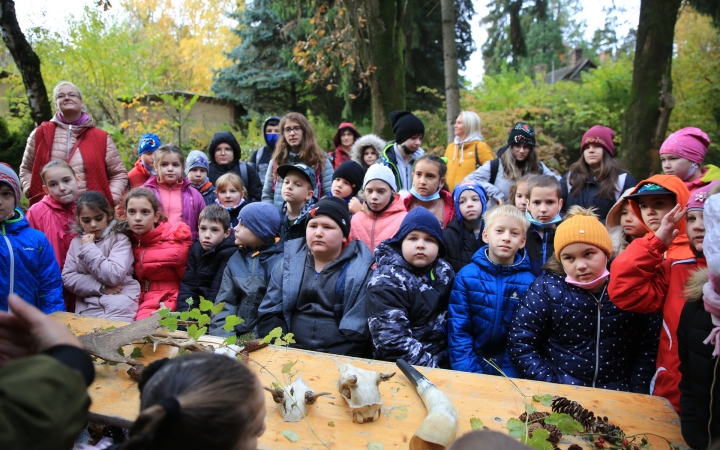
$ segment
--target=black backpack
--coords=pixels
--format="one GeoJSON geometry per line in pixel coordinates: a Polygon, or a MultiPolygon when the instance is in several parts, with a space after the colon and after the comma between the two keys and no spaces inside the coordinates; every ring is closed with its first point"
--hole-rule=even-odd
{"type": "Polygon", "coordinates": [[[494,184],[499,170],[500,162],[500,158],[504,152],[508,149],[507,145],[500,148],[497,153],[497,157],[491,161],[490,168],[490,175],[489,184],[494,184]]]}

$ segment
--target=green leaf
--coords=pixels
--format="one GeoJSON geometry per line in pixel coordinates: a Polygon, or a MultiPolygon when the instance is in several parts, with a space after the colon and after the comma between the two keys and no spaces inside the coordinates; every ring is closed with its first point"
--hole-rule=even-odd
{"type": "Polygon", "coordinates": [[[180,313],[180,320],[183,321],[187,321],[190,317],[190,312],[188,311],[184,311],[180,313]]]}
{"type": "Polygon", "coordinates": [[[213,315],[216,315],[220,313],[223,309],[225,305],[225,302],[220,302],[211,309],[213,315]]]}
{"type": "Polygon", "coordinates": [[[513,437],[518,438],[525,437],[527,434],[527,428],[525,422],[522,421],[516,418],[512,418],[507,421],[507,427],[509,431],[509,435],[513,437]]]}
{"type": "Polygon", "coordinates": [[[201,298],[199,307],[202,312],[210,311],[213,307],[214,306],[213,302],[201,298]]]}
{"type": "Polygon", "coordinates": [[[195,334],[198,332],[198,328],[199,328],[196,324],[192,324],[187,327],[187,333],[189,337],[194,338],[195,334]]]}
{"type": "Polygon", "coordinates": [[[289,430],[283,430],[280,434],[286,438],[286,439],[292,443],[294,443],[299,439],[299,435],[293,431],[289,430]]]}
{"type": "Polygon", "coordinates": [[[199,319],[202,314],[202,313],[199,309],[195,308],[191,310],[190,311],[189,317],[194,319],[197,320],[199,319]]]}
{"type": "Polygon", "coordinates": [[[533,413],[537,411],[536,407],[531,403],[526,403],[525,408],[526,406],[526,411],[528,415],[533,413]]]}
{"type": "Polygon", "coordinates": [[[176,331],[178,327],[178,318],[176,317],[167,317],[165,318],[160,320],[159,322],[161,326],[167,329],[172,332],[176,331]]]}
{"type": "Polygon", "coordinates": [[[241,318],[235,315],[230,315],[225,318],[225,324],[223,327],[224,331],[230,332],[234,330],[235,326],[239,324],[244,322],[245,321],[241,318]]]}
{"type": "Polygon", "coordinates": [[[230,345],[234,345],[237,341],[237,336],[235,335],[231,336],[229,336],[229,337],[225,339],[225,344],[230,345]]]}
{"type": "Polygon", "coordinates": [[[569,415],[564,413],[552,413],[551,415],[545,418],[545,423],[557,426],[560,431],[564,434],[571,435],[584,431],[584,427],[579,422],[574,419],[569,415]]]}
{"type": "Polygon", "coordinates": [[[297,363],[297,359],[296,361],[292,361],[288,362],[282,366],[281,373],[286,374],[290,373],[292,369],[292,367],[297,363]]]}
{"type": "Polygon", "coordinates": [[[261,343],[269,343],[274,339],[279,338],[282,334],[282,328],[280,327],[276,327],[266,336],[262,339],[261,343]]]}
{"type": "Polygon", "coordinates": [[[139,347],[135,347],[132,352],[130,356],[130,358],[142,358],[143,356],[141,349],[139,347]]]}
{"type": "Polygon", "coordinates": [[[379,442],[369,442],[367,445],[366,449],[369,450],[384,450],[385,448],[383,443],[379,442]]]}
{"type": "Polygon", "coordinates": [[[211,319],[207,314],[202,314],[198,320],[198,326],[202,327],[210,323],[211,319]]]}
{"type": "Polygon", "coordinates": [[[520,440],[528,446],[537,450],[553,450],[552,444],[547,440],[549,436],[549,432],[544,429],[538,429],[533,432],[533,436],[529,439],[522,437],[520,440]]]}
{"type": "Polygon", "coordinates": [[[195,339],[197,341],[203,336],[207,333],[208,328],[206,327],[202,327],[196,330],[194,334],[191,335],[189,331],[188,330],[188,335],[195,339]]]}
{"type": "Polygon", "coordinates": [[[122,347],[121,347],[117,349],[117,352],[120,356],[125,357],[124,351],[122,347]]]}
{"type": "Polygon", "coordinates": [[[166,309],[159,310],[159,315],[164,318],[168,317],[171,312],[172,311],[168,308],[164,308],[166,309]]]}
{"type": "Polygon", "coordinates": [[[195,301],[191,298],[193,297],[188,297],[190,298],[186,299],[186,303],[191,307],[193,306],[194,302],[195,301]]]}
{"type": "Polygon", "coordinates": [[[294,340],[294,333],[287,333],[286,335],[285,333],[284,340],[287,345],[295,343],[297,342],[294,340]]]}
{"type": "Polygon", "coordinates": [[[328,422],[328,426],[330,427],[334,427],[335,425],[333,421],[329,421],[331,422],[328,422]]]}
{"type": "Polygon", "coordinates": [[[484,425],[483,426],[483,422],[479,419],[474,417],[470,419],[471,430],[475,431],[476,430],[482,430],[484,425]]]}
{"type": "Polygon", "coordinates": [[[543,405],[547,407],[551,407],[553,398],[553,395],[549,394],[541,395],[537,394],[539,395],[533,395],[533,400],[539,402],[543,405]]]}

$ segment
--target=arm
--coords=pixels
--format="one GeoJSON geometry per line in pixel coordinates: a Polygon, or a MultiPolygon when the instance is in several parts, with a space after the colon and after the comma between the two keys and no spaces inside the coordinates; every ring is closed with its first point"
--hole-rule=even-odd
{"type": "Polygon", "coordinates": [[[568,185],[568,179],[570,175],[569,171],[563,175],[561,181],[560,179],[561,191],[561,195],[563,202],[563,211],[567,210],[567,205],[566,205],[569,192],[568,185]]]}
{"type": "MultiPolygon", "coordinates": [[[[468,175],[465,179],[476,182],[482,186],[486,192],[488,196],[498,200],[505,199],[505,194],[492,184],[489,183],[490,177],[490,161],[489,161],[468,175]]],[[[503,169],[501,163],[498,169],[498,177],[503,169]]]]}
{"type": "MultiPolygon", "coordinates": [[[[221,259],[220,263],[218,266],[217,271],[210,285],[210,289],[207,291],[207,295],[206,299],[215,302],[217,296],[222,283],[224,277],[224,273],[230,258],[235,252],[229,254],[224,254],[216,255],[216,257],[221,259]]],[[[234,239],[234,235],[231,235],[231,238],[234,239]]]]}
{"type": "Polygon", "coordinates": [[[258,337],[264,337],[275,328],[280,327],[285,334],[289,328],[283,313],[283,292],[282,281],[284,269],[284,260],[280,260],[274,268],[267,291],[258,309],[258,318],[257,333],[258,337]]]}
{"type": "Polygon", "coordinates": [[[322,188],[317,197],[319,199],[326,196],[330,193],[332,189],[332,185],[334,170],[331,161],[327,158],[325,164],[325,168],[321,174],[321,184],[322,188]]]}
{"type": "Polygon", "coordinates": [[[631,173],[627,172],[626,174],[625,181],[622,192],[624,192],[628,189],[635,187],[638,183],[634,176],[631,173]]]}
{"type": "Polygon", "coordinates": [[[238,296],[242,293],[236,290],[232,274],[229,267],[226,267],[223,273],[222,279],[218,293],[215,299],[215,305],[225,303],[222,311],[214,316],[210,324],[209,333],[216,336],[227,337],[235,334],[234,331],[230,332],[226,332],[223,328],[225,325],[226,317],[230,315],[238,315],[239,307],[242,299],[238,296]]]}
{"type": "Polygon", "coordinates": [[[544,164],[544,163],[541,162],[541,165],[543,170],[543,174],[545,175],[549,175],[554,176],[557,180],[561,180],[561,176],[558,175],[544,164]]]}
{"type": "Polygon", "coordinates": [[[125,168],[116,146],[111,137],[108,134],[105,161],[105,165],[110,189],[115,205],[119,204],[121,200],[126,187],[128,183],[128,179],[127,172],[125,168]]]}
{"type": "MultiPolygon", "coordinates": [[[[80,248],[75,241],[73,242],[67,255],[66,261],[62,271],[62,281],[65,288],[74,294],[83,297],[90,297],[102,295],[101,289],[103,288],[103,284],[96,279],[93,275],[87,274],[82,274],[78,272],[78,265],[79,257],[78,253],[80,248]]],[[[97,249],[94,244],[87,244],[86,247],[91,245],[97,249]]]]}
{"type": "Polygon", "coordinates": [[[274,179],[274,170],[272,169],[274,165],[274,160],[271,159],[265,176],[265,180],[263,185],[261,201],[273,204],[274,202],[274,185],[273,187],[274,179]]]}
{"type": "Polygon", "coordinates": [[[61,274],[54,252],[49,242],[44,238],[44,242],[40,242],[38,246],[39,287],[38,294],[38,306],[44,313],[49,314],[58,311],[65,311],[65,305],[62,292],[63,288],[61,274]]]}
{"type": "Polygon", "coordinates": [[[452,369],[461,371],[477,373],[483,373],[482,368],[474,351],[473,346],[474,339],[473,332],[473,327],[468,296],[468,289],[464,281],[465,277],[462,272],[456,277],[450,297],[448,311],[448,353],[452,369]]]}
{"type": "Polygon", "coordinates": [[[631,359],[632,363],[629,382],[631,392],[651,395],[649,384],[655,373],[661,324],[662,324],[662,316],[658,313],[645,314],[637,313],[634,319],[635,324],[633,328],[635,336],[633,342],[630,346],[634,351],[631,359]]]}
{"type": "Polygon", "coordinates": [[[21,164],[19,168],[19,177],[22,185],[22,189],[27,199],[30,187],[32,175],[32,169],[35,157],[35,135],[37,128],[31,132],[28,138],[21,164]]]}
{"type": "Polygon", "coordinates": [[[611,264],[611,275],[608,289],[608,293],[612,302],[621,309],[644,313],[661,312],[667,295],[670,279],[670,261],[663,262],[663,255],[666,250],[665,245],[655,235],[648,238],[637,238],[630,243],[624,252],[619,255],[611,264]]]}
{"type": "Polygon", "coordinates": [[[248,195],[253,201],[257,202],[261,201],[263,190],[263,184],[258,175],[255,169],[247,163],[248,180],[249,186],[247,187],[248,195]]]}
{"type": "Polygon", "coordinates": [[[198,265],[196,253],[192,248],[197,244],[193,244],[189,252],[185,273],[181,280],[180,288],[177,299],[178,303],[177,310],[182,312],[198,306],[199,304],[199,290],[196,277],[196,270],[198,265]],[[193,299],[193,304],[191,308],[186,301],[189,298],[193,299]]]}
{"type": "Polygon", "coordinates": [[[125,235],[119,234],[114,237],[115,241],[106,258],[95,243],[90,243],[80,246],[78,254],[78,259],[83,261],[93,277],[100,283],[105,286],[118,286],[132,269],[134,261],[131,241],[125,235]]]}

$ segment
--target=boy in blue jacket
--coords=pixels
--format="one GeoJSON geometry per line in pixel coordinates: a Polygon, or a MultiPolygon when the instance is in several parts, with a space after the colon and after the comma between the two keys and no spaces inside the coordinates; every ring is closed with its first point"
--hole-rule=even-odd
{"type": "Polygon", "coordinates": [[[0,241],[0,310],[8,311],[7,297],[11,293],[17,294],[47,314],[59,311],[65,311],[61,275],[53,249],[46,236],[41,232],[30,227],[27,220],[18,206],[21,195],[21,189],[18,177],[11,167],[5,163],[0,163],[0,234],[4,237],[0,241]]]}
{"type": "Polygon", "coordinates": [[[475,253],[471,262],[458,273],[450,296],[448,325],[449,355],[452,369],[477,373],[499,375],[497,371],[484,360],[493,358],[507,376],[518,377],[517,372],[507,353],[507,339],[511,323],[521,298],[534,279],[527,254],[524,250],[529,221],[521,211],[511,204],[493,208],[484,217],[486,226],[482,233],[483,240],[486,244],[475,253]]]}

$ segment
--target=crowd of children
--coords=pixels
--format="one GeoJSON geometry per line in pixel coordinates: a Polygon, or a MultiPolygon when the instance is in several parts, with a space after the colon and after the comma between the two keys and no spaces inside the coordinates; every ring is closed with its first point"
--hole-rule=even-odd
{"type": "Polygon", "coordinates": [[[537,159],[535,129],[522,121],[511,128],[508,145],[490,160],[473,113],[458,116],[455,142],[445,151],[451,161],[420,149],[425,124],[409,111],[397,111],[389,115],[396,140],[386,143],[376,136],[361,136],[351,123],[340,124],[333,154],[322,152],[306,117],[295,112],[264,122],[265,146],[243,162],[238,141],[228,132],[215,133],[206,153],[194,149],[186,157],[180,148],[148,133],[139,141],[137,162],[129,174],[129,185],[120,205],[111,205],[102,192],[78,190],[78,177],[67,162],[51,161],[40,171],[45,197],[25,212],[20,208],[21,184],[11,167],[0,164],[0,228],[6,245],[0,245],[0,309],[8,310],[7,295],[15,292],[47,313],[64,310],[84,315],[129,321],[142,319],[161,309],[188,310],[204,298],[225,306],[210,322],[210,333],[223,336],[253,333],[264,336],[276,327],[293,334],[297,348],[435,367],[513,377],[658,395],[667,398],[681,415],[686,442],[702,449],[718,437],[719,390],[716,384],[720,346],[720,245],[705,239],[706,230],[720,233],[704,214],[720,215],[720,181],[711,177],[716,169],[701,166],[710,140],[698,129],[679,130],[661,149],[665,173],[638,182],[616,162],[612,129],[596,125],[583,136],[580,160],[561,178],[537,159]],[[244,318],[231,333],[222,329],[229,314],[244,318]]]}

